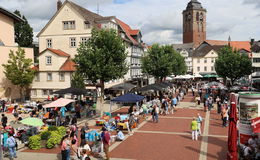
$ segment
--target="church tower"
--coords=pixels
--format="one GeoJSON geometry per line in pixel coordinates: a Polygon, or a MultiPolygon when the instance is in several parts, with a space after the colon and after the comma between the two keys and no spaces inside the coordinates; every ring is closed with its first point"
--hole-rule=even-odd
{"type": "Polygon", "coordinates": [[[196,0],[191,0],[188,4],[186,8],[187,9],[183,11],[183,43],[194,43],[195,48],[196,47],[204,41],[206,40],[206,9],[204,9],[201,4],[201,3],[196,0]]]}

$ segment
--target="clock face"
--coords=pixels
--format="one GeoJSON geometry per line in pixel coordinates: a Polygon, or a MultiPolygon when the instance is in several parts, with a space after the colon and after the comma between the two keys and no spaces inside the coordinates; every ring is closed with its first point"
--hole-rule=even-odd
{"type": "Polygon", "coordinates": [[[188,15],[188,20],[192,19],[191,18],[191,15],[188,15]]]}

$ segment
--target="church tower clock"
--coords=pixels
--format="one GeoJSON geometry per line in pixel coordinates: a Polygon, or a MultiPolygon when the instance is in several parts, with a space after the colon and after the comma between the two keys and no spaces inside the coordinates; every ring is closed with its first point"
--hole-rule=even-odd
{"type": "Polygon", "coordinates": [[[206,9],[204,9],[201,4],[201,3],[196,0],[191,0],[188,4],[186,8],[187,9],[183,11],[183,43],[193,43],[195,47],[202,43],[202,42],[206,40],[206,9]]]}

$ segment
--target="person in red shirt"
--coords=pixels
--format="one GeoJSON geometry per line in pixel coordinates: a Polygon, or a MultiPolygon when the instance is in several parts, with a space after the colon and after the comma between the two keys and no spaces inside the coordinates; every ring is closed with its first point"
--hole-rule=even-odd
{"type": "Polygon", "coordinates": [[[103,144],[103,148],[106,156],[106,159],[109,160],[110,159],[109,155],[109,151],[110,139],[110,134],[104,126],[102,129],[102,131],[103,131],[101,135],[103,144]]]}

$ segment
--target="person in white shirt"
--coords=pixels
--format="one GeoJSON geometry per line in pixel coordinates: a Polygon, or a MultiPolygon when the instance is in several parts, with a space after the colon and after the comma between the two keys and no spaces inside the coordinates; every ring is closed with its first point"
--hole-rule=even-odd
{"type": "Polygon", "coordinates": [[[122,131],[121,130],[117,130],[117,135],[116,140],[121,141],[123,141],[125,137],[122,131]]]}
{"type": "Polygon", "coordinates": [[[78,157],[82,157],[80,158],[84,159],[83,156],[84,155],[86,157],[88,157],[89,153],[90,155],[91,149],[89,145],[88,145],[85,139],[82,139],[79,147],[77,153],[78,157]],[[86,153],[83,154],[83,150],[86,150],[86,153]]]}

